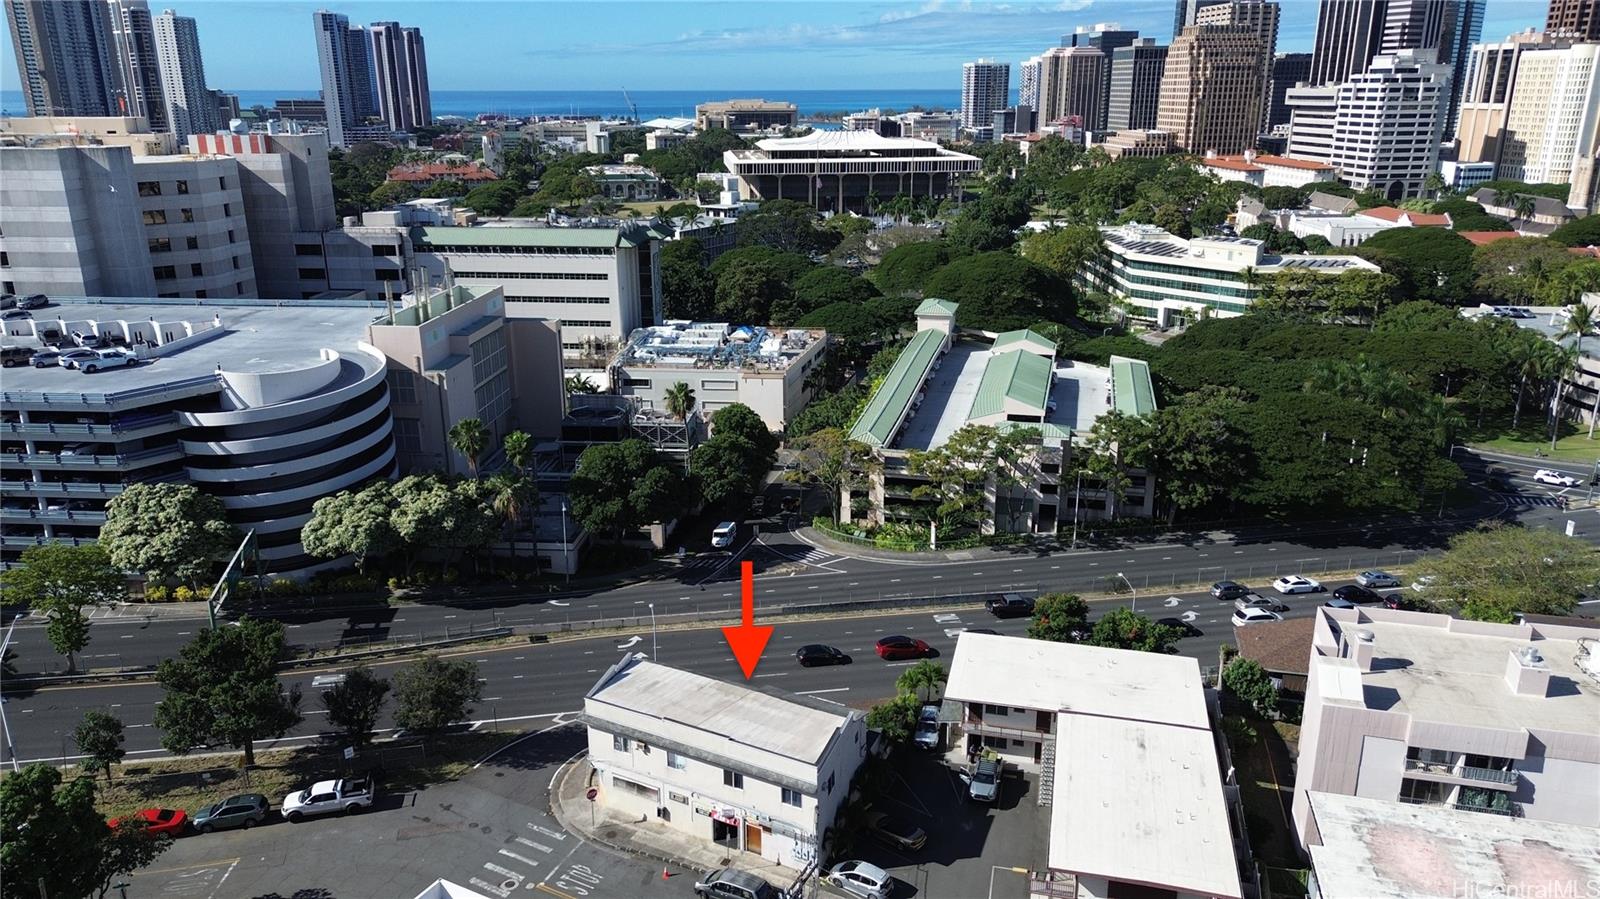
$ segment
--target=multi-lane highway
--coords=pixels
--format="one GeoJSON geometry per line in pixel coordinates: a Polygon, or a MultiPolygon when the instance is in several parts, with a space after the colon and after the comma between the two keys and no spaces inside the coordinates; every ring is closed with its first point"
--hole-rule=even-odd
{"type": "MultiPolygon", "coordinates": [[[[1261,588],[1276,574],[1398,566],[1440,546],[1470,519],[1439,520],[1376,519],[1361,523],[1198,534],[1161,541],[1132,541],[1054,553],[976,551],[918,560],[867,560],[839,556],[786,533],[762,536],[732,556],[705,556],[667,580],[531,600],[419,605],[301,615],[288,619],[290,641],[305,646],[359,642],[370,637],[435,636],[494,625],[557,629],[565,622],[599,618],[641,628],[642,636],[628,651],[651,651],[650,612],[660,625],[656,639],[662,661],[724,677],[740,676],[716,628],[672,629],[697,612],[737,608],[736,557],[755,559],[757,616],[787,609],[924,596],[975,597],[953,601],[955,618],[936,619],[934,610],[783,623],[757,676],[760,682],[859,706],[890,692],[897,669],[871,656],[871,642],[885,633],[904,632],[927,640],[948,657],[955,629],[988,619],[975,595],[1011,589],[1109,592],[1127,578],[1136,594],[1118,598],[1157,618],[1192,611],[1204,636],[1184,640],[1181,650],[1214,665],[1219,643],[1233,639],[1225,604],[1188,594],[1169,607],[1170,587],[1233,578],[1261,588]],[[843,668],[800,670],[788,654],[802,642],[827,642],[852,652],[857,663],[843,668]]],[[[515,719],[576,710],[583,693],[620,652],[615,636],[486,651],[463,650],[461,656],[478,659],[485,686],[479,716],[515,719]]],[[[4,711],[9,739],[19,760],[72,756],[71,731],[87,707],[108,707],[128,724],[128,750],[144,755],[159,752],[158,736],[151,724],[160,688],[138,683],[8,689],[4,711]]],[[[1492,485],[1487,460],[1470,459],[1473,476],[1486,484],[1476,514],[1511,516],[1529,525],[1561,528],[1572,518],[1582,539],[1600,539],[1600,512],[1561,510],[1560,491],[1530,481],[1534,465],[1497,461],[1492,485]]],[[[142,665],[170,655],[204,625],[203,619],[113,615],[95,619],[89,664],[142,665]]],[[[57,663],[37,621],[12,621],[11,642],[21,671],[47,670],[57,663]]],[[[308,721],[295,736],[313,736],[322,717],[309,671],[284,677],[304,685],[308,721]]],[[[1296,597],[1292,614],[1309,614],[1319,599],[1296,597]]],[[[1004,633],[1021,633],[1025,622],[984,623],[1004,633]]],[[[1585,488],[1563,492],[1581,499],[1585,488]]],[[[1583,475],[1577,467],[1549,465],[1583,475]]],[[[373,666],[391,672],[395,662],[373,666]]]]}

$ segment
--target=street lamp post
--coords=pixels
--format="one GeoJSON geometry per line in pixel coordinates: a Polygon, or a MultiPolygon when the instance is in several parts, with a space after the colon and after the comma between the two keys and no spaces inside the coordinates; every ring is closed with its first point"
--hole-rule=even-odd
{"type": "Polygon", "coordinates": [[[1118,572],[1116,576],[1123,581],[1130,591],[1131,599],[1131,603],[1130,610],[1135,613],[1137,612],[1137,593],[1130,580],[1122,573],[1118,572]]]}
{"type": "Polygon", "coordinates": [[[659,661],[658,656],[657,636],[656,619],[654,611],[654,603],[652,602],[648,604],[652,625],[652,661],[659,661]]]}
{"type": "Polygon", "coordinates": [[[562,534],[565,582],[570,585],[571,568],[570,551],[570,545],[568,538],[567,517],[569,508],[567,500],[563,497],[561,501],[562,525],[562,534]]]}
{"type": "Polygon", "coordinates": [[[1082,473],[1080,469],[1076,475],[1076,482],[1074,498],[1073,524],[1072,539],[1072,548],[1076,548],[1076,542],[1078,533],[1079,515],[1081,503],[1081,489],[1082,473]]]}

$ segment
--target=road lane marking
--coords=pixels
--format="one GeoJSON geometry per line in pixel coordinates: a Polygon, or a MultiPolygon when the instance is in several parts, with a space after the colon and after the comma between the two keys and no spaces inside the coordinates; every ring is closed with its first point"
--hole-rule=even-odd
{"type": "Polygon", "coordinates": [[[498,850],[499,854],[514,859],[532,867],[536,867],[540,863],[535,860],[503,848],[498,850]]]}
{"type": "Polygon", "coordinates": [[[754,675],[755,678],[772,677],[787,676],[789,672],[779,672],[777,673],[771,673],[754,675]]]}
{"type": "Polygon", "coordinates": [[[842,692],[850,691],[851,687],[842,687],[840,688],[834,688],[805,691],[797,691],[796,695],[813,695],[842,692]]]}
{"type": "MultiPolygon", "coordinates": [[[[520,844],[548,854],[553,851],[550,847],[524,837],[518,836],[513,840],[520,844]]],[[[530,828],[536,825],[529,824],[530,828]]]]}
{"type": "Polygon", "coordinates": [[[511,894],[509,890],[504,889],[498,885],[492,884],[477,876],[473,876],[469,881],[469,885],[485,890],[504,899],[509,899],[511,894]]]}

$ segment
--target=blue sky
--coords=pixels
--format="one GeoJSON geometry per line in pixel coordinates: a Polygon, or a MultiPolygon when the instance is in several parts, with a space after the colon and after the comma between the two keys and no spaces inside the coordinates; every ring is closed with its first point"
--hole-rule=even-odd
{"type": "MultiPolygon", "coordinates": [[[[823,2],[819,0],[769,0],[765,2],[554,2],[454,0],[365,2],[250,0],[150,0],[153,11],[169,6],[197,20],[210,86],[223,89],[317,89],[318,80],[310,14],[320,7],[343,13],[354,23],[395,20],[424,29],[433,90],[795,89],[958,88],[961,61],[987,56],[1015,63],[1052,45],[1073,27],[1111,20],[1166,42],[1171,32],[1173,0],[1046,0],[1042,2],[823,2]]],[[[1483,36],[1489,39],[1544,22],[1544,0],[1489,0],[1483,36]]],[[[1308,49],[1317,16],[1315,0],[1285,0],[1279,51],[1308,49]]],[[[16,88],[16,71],[9,41],[0,42],[0,87],[16,88]]]]}

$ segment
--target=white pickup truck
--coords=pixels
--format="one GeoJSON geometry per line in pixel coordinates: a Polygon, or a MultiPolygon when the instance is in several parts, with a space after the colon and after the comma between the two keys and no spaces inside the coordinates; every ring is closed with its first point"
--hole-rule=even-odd
{"type": "Polygon", "coordinates": [[[310,788],[294,792],[285,797],[281,805],[281,812],[286,821],[297,822],[303,818],[335,813],[354,813],[370,807],[373,803],[376,793],[375,780],[369,775],[358,779],[329,780],[315,783],[310,788]]]}

